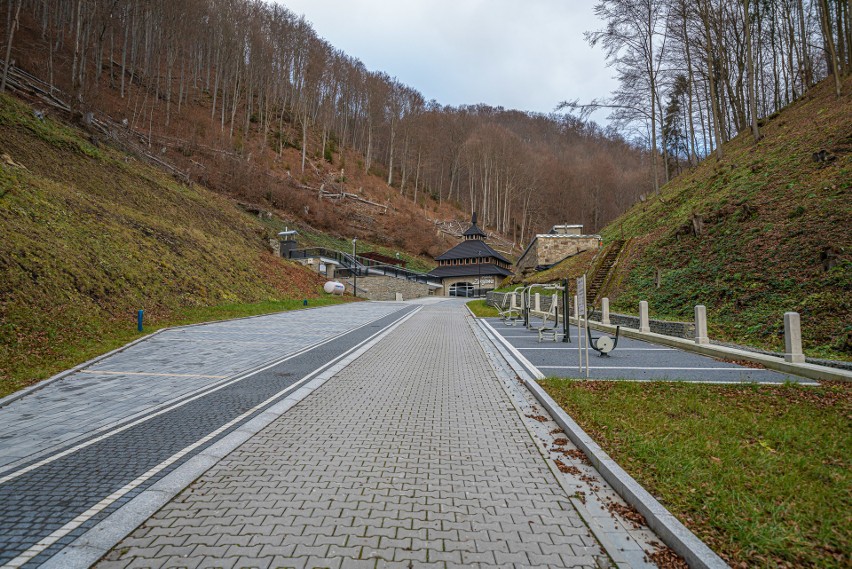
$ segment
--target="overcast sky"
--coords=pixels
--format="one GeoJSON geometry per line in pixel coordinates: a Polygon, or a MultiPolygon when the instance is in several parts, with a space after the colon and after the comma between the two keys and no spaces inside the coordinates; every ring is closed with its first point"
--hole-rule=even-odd
{"type": "MultiPolygon", "coordinates": [[[[361,60],[370,70],[383,71],[422,93],[427,101],[433,99],[444,105],[482,104],[543,113],[552,112],[560,101],[578,99],[582,102],[608,95],[616,86],[612,69],[606,67],[602,49],[589,47],[582,33],[604,27],[593,13],[593,0],[350,0],[276,0],[298,15],[304,15],[319,35],[332,45],[361,60]]],[[[592,117],[604,125],[606,112],[592,117]]]]}

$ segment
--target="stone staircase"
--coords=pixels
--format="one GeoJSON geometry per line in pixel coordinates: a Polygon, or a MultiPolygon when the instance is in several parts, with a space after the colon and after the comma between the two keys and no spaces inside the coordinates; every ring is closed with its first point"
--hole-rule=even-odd
{"type": "Polygon", "coordinates": [[[623,240],[619,240],[612,243],[609,250],[602,260],[590,281],[587,292],[587,301],[593,306],[608,277],[611,269],[616,262],[626,242],[623,240]]]}

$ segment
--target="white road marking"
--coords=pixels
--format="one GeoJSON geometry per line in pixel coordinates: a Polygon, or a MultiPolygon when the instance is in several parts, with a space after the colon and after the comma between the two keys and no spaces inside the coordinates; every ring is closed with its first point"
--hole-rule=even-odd
{"type": "Polygon", "coordinates": [[[157,411],[139,418],[108,432],[41,460],[28,466],[0,477],[0,485],[52,462],[133,427],[165,413],[183,406],[191,402],[255,375],[270,368],[301,355],[315,348],[333,341],[357,329],[368,326],[386,316],[386,315],[352,328],[337,335],[308,346],[296,352],[243,375],[238,375],[232,379],[209,386],[209,389],[202,388],[192,396],[174,403],[168,403],[157,411]]]}
{"type": "MultiPolygon", "coordinates": [[[[577,350],[576,346],[572,347],[542,347],[520,348],[516,348],[521,351],[538,350],[563,350],[576,352],[577,350]]],[[[625,351],[679,351],[671,348],[617,348],[618,352],[625,351]]]]}
{"type": "MultiPolygon", "coordinates": [[[[741,385],[745,384],[752,385],[772,385],[779,386],[784,384],[780,382],[745,380],[714,380],[676,379],[648,378],[620,378],[616,379],[604,378],[581,378],[577,379],[573,378],[555,378],[559,379],[573,381],[607,381],[630,382],[642,382],[646,383],[661,382],[702,384],[723,385],[741,385]]],[[[819,386],[819,383],[804,380],[798,383],[798,385],[811,386],[819,386]]]]}
{"type": "MultiPolygon", "coordinates": [[[[645,366],[641,367],[593,366],[589,370],[643,370],[654,371],[658,370],[669,371],[746,371],[766,372],[771,370],[763,369],[739,367],[661,367],[645,366]]],[[[546,369],[575,369],[577,366],[539,366],[546,369]]]]}
{"type": "Polygon", "coordinates": [[[115,375],[138,376],[171,377],[200,378],[219,379],[223,379],[229,376],[219,375],[185,374],[154,373],[144,372],[128,372],[118,371],[96,370],[89,369],[85,370],[82,370],[78,373],[97,375],[115,375]]]}
{"type": "Polygon", "coordinates": [[[542,372],[521,354],[512,344],[507,341],[492,327],[490,323],[483,319],[482,322],[493,334],[496,339],[508,349],[520,364],[530,370],[533,375],[536,379],[542,379],[546,376],[542,372]]]}

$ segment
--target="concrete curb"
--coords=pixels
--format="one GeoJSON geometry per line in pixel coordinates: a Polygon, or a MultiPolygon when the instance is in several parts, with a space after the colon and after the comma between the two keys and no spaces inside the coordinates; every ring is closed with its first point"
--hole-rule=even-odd
{"type": "Polygon", "coordinates": [[[137,344],[147,340],[163,332],[207,325],[215,323],[227,322],[251,319],[304,310],[324,308],[324,306],[305,307],[292,310],[280,311],[257,315],[189,324],[162,328],[108,352],[95,357],[69,369],[6,396],[0,399],[0,408],[35,392],[51,384],[125,350],[137,344]]]}
{"type": "MultiPolygon", "coordinates": [[[[806,363],[789,363],[780,358],[759,353],[711,344],[698,344],[693,341],[649,332],[641,332],[635,329],[621,327],[620,334],[629,338],[651,342],[711,357],[746,361],[762,365],[768,369],[819,381],[852,381],[852,372],[836,368],[806,363]]],[[[615,334],[616,326],[605,325],[595,321],[590,321],[590,327],[597,330],[615,334]]],[[[577,325],[571,318],[572,324],[577,325]]]]}
{"type": "Polygon", "coordinates": [[[525,375],[521,377],[526,386],[566,433],[573,443],[586,454],[592,464],[604,478],[626,502],[632,506],[644,516],[650,528],[661,538],[664,543],[686,560],[690,568],[702,568],[711,569],[728,568],[727,563],[698,538],[612,459],[533,379],[525,375]]]}
{"type": "MultiPolygon", "coordinates": [[[[686,560],[690,568],[715,569],[729,568],[727,563],[698,538],[612,459],[541,387],[533,377],[522,367],[516,367],[511,364],[513,357],[507,357],[504,346],[497,342],[493,342],[496,349],[515,371],[542,406],[547,410],[573,443],[586,454],[592,464],[602,476],[622,498],[644,516],[648,525],[660,538],[669,547],[686,560]]],[[[482,329],[488,337],[488,330],[482,329]]]]}

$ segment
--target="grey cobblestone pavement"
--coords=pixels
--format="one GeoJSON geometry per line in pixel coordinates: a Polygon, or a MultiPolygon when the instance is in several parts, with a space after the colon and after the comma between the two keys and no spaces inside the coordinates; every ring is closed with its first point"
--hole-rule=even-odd
{"type": "Polygon", "coordinates": [[[324,385],[208,471],[118,545],[97,566],[101,569],[179,567],[428,567],[511,566],[608,567],[610,560],[550,467],[471,329],[461,306],[450,301],[425,308],[324,385]]]}
{"type": "Polygon", "coordinates": [[[0,474],[50,451],[168,402],[223,381],[237,374],[293,353],[399,309],[399,305],[388,303],[354,303],[350,304],[168,330],[20,399],[0,408],[0,474]]]}
{"type": "MultiPolygon", "coordinates": [[[[262,362],[275,364],[266,369],[258,369],[256,360],[224,350],[222,354],[208,353],[202,358],[180,341],[159,346],[161,353],[158,368],[152,347],[144,342],[98,363],[97,369],[138,370],[149,380],[148,394],[136,375],[119,375],[127,382],[75,382],[75,374],[0,409],[0,415],[7,427],[7,438],[0,441],[0,456],[6,456],[10,441],[26,437],[29,417],[17,431],[9,426],[21,405],[54,427],[60,440],[64,428],[89,434],[85,444],[48,455],[40,454],[38,462],[2,472],[0,476],[0,564],[37,565],[171,471],[280,399],[289,387],[413,309],[404,305],[388,303],[365,303],[210,325],[172,331],[176,333],[207,334],[211,328],[222,334],[232,326],[233,338],[244,338],[252,330],[280,331],[283,338],[279,347],[272,337],[263,350],[253,352],[262,362]],[[156,378],[180,370],[182,376],[207,376],[214,365],[226,370],[232,382],[179,401],[174,407],[160,409],[151,402],[169,398],[169,390],[156,378]],[[136,414],[136,421],[111,431],[83,431],[106,417],[117,422],[122,411],[136,414]],[[59,401],[64,391],[76,405],[63,410],[47,404],[43,409],[32,400],[41,395],[48,401],[59,401]],[[103,413],[84,396],[91,390],[94,401],[112,396],[122,401],[103,413]],[[138,400],[124,400],[124,389],[136,394],[138,400]],[[300,328],[308,339],[300,342],[293,338],[300,328]],[[257,373],[234,373],[241,366],[257,373]],[[142,355],[138,364],[131,362],[134,352],[142,355]],[[317,345],[320,332],[328,342],[317,345]],[[289,352],[293,357],[276,364],[289,352]],[[322,319],[339,320],[334,326],[322,319]],[[94,417],[86,423],[86,411],[94,417]],[[299,349],[314,345],[308,352],[299,349]]],[[[50,449],[50,437],[42,434],[43,448],[50,449]]],[[[217,345],[225,349],[228,338],[221,338],[217,345]]]]}

